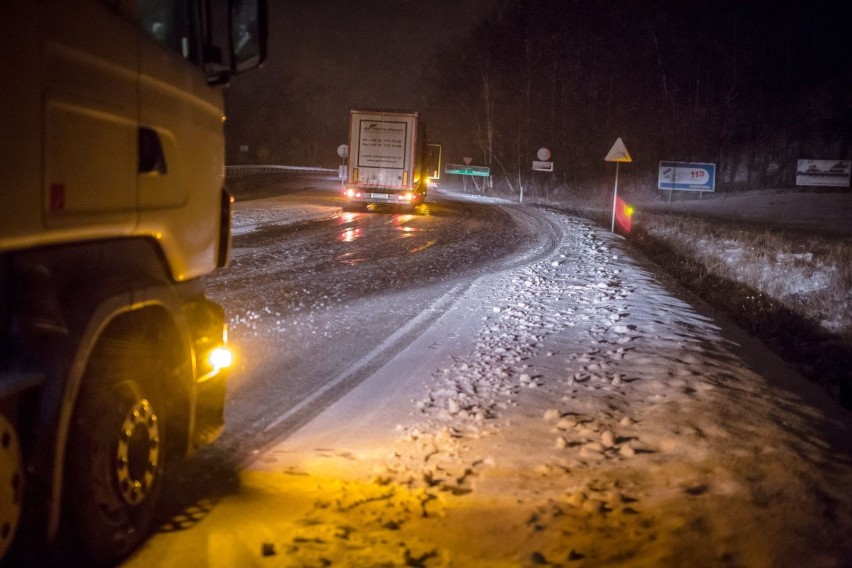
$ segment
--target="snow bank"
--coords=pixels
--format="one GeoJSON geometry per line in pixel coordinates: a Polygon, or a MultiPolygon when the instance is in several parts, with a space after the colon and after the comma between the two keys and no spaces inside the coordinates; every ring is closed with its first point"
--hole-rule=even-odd
{"type": "Polygon", "coordinates": [[[259,200],[236,202],[232,226],[232,234],[238,235],[255,231],[265,226],[274,225],[287,225],[315,219],[329,218],[341,212],[339,206],[309,203],[303,202],[300,196],[281,196],[259,200]]]}

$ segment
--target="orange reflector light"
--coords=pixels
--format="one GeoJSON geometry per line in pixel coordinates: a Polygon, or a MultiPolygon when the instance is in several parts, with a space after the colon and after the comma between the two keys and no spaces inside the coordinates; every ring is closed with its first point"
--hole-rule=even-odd
{"type": "Polygon", "coordinates": [[[233,362],[233,353],[227,346],[220,346],[210,351],[207,358],[208,364],[214,369],[218,370],[227,368],[231,366],[233,362]]]}

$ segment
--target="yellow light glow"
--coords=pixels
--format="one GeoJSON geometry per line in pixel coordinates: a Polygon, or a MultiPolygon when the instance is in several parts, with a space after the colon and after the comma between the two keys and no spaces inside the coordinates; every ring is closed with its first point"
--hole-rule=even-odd
{"type": "Polygon", "coordinates": [[[361,236],[361,228],[347,228],[339,234],[338,239],[343,242],[351,242],[355,240],[361,236]]]}
{"type": "Polygon", "coordinates": [[[430,247],[436,243],[438,241],[432,240],[418,247],[414,248],[410,250],[410,253],[413,254],[420,252],[430,247]]]}
{"type": "Polygon", "coordinates": [[[220,346],[210,351],[207,359],[210,366],[214,369],[219,370],[227,368],[231,366],[233,362],[233,352],[226,346],[220,346]]]}

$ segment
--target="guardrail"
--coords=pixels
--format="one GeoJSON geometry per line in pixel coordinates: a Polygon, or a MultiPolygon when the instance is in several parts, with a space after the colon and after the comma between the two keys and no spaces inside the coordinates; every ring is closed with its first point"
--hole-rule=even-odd
{"type": "Polygon", "coordinates": [[[261,173],[278,173],[291,171],[294,172],[308,172],[337,173],[336,169],[318,167],[300,166],[270,165],[236,165],[225,167],[226,176],[232,177],[236,177],[261,173]]]}

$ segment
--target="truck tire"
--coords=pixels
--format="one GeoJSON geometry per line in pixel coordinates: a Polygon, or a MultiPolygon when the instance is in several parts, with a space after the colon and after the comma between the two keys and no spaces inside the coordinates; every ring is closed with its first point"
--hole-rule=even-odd
{"type": "Polygon", "coordinates": [[[20,520],[23,490],[22,459],[19,442],[13,426],[0,412],[0,561],[5,556],[9,549],[13,540],[20,520]]]}
{"type": "Polygon", "coordinates": [[[158,365],[156,348],[137,335],[109,341],[94,353],[81,389],[69,434],[65,488],[66,518],[70,522],[72,540],[94,564],[112,564],[129,554],[146,538],[155,521],[165,462],[166,418],[162,365],[158,365]]]}

